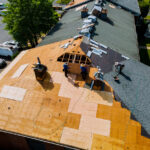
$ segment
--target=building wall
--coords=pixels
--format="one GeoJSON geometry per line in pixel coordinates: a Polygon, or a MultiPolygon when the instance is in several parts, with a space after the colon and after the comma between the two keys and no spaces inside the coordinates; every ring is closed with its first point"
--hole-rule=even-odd
{"type": "Polygon", "coordinates": [[[19,136],[6,133],[0,132],[0,150],[72,150],[67,148],[66,148],[55,145],[49,144],[50,143],[45,143],[40,141],[34,140],[27,138],[19,136]]]}

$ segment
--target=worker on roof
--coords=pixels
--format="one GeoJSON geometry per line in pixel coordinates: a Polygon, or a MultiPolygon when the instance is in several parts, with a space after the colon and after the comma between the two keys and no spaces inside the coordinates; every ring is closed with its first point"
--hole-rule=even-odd
{"type": "Polygon", "coordinates": [[[86,80],[87,70],[86,66],[84,65],[86,64],[81,64],[80,66],[82,78],[84,80],[86,80]]]}
{"type": "Polygon", "coordinates": [[[100,67],[97,72],[94,73],[94,81],[93,79],[91,85],[90,89],[92,90],[93,86],[94,86],[94,82],[97,80],[100,81],[101,89],[103,92],[104,90],[105,84],[103,76],[104,76],[103,71],[102,73],[100,67]]]}
{"type": "Polygon", "coordinates": [[[122,71],[125,66],[124,64],[117,62],[116,61],[114,65],[116,74],[114,77],[114,80],[119,83],[120,82],[119,79],[118,75],[123,73],[122,72],[122,71]]]}
{"type": "Polygon", "coordinates": [[[63,65],[63,70],[65,74],[65,77],[68,77],[68,63],[66,61],[63,65]]]}
{"type": "Polygon", "coordinates": [[[100,67],[96,73],[95,71],[94,77],[95,79],[103,81],[103,74],[104,76],[103,71],[102,73],[100,67]]]}
{"type": "Polygon", "coordinates": [[[114,65],[115,67],[115,71],[119,73],[117,74],[121,74],[123,69],[125,66],[124,64],[117,62],[116,61],[114,65]]]}

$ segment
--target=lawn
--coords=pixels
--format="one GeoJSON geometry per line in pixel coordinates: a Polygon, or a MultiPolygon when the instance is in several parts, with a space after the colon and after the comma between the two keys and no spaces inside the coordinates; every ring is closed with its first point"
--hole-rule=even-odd
{"type": "Polygon", "coordinates": [[[148,51],[149,60],[150,58],[150,49],[146,51],[148,51]]]}

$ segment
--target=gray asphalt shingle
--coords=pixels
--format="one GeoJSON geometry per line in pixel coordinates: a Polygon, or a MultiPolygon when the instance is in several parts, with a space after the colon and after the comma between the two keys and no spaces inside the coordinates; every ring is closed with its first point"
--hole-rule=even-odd
{"type": "MultiPolygon", "coordinates": [[[[119,8],[112,8],[108,5],[111,4],[107,2],[106,7],[108,10],[108,17],[110,21],[111,22],[107,22],[97,18],[98,22],[95,27],[96,28],[95,33],[93,36],[93,39],[106,45],[114,50],[131,58],[138,59],[139,59],[138,53],[138,49],[137,38],[134,20],[134,16],[130,13],[119,8]],[[113,25],[109,23],[113,22],[113,25]]],[[[82,26],[81,12],[80,11],[76,11],[76,7],[75,9],[71,9],[68,11],[66,13],[58,23],[48,34],[45,38],[38,46],[40,46],[44,45],[63,40],[70,38],[71,38],[76,35],[80,32],[76,29],[82,26]]],[[[90,12],[91,11],[94,5],[95,0],[94,2],[88,2],[87,6],[90,12]]]]}
{"type": "Polygon", "coordinates": [[[140,14],[140,10],[138,2],[138,0],[107,0],[109,1],[120,6],[125,9],[130,11],[136,15],[139,16],[140,14]]]}

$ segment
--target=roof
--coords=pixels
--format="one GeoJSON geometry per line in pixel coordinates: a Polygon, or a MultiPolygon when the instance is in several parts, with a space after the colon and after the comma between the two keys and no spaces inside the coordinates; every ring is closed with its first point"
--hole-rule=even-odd
{"type": "MultiPolygon", "coordinates": [[[[115,147],[122,150],[126,147],[136,146],[142,148],[149,149],[150,144],[150,140],[140,135],[141,129],[141,125],[137,122],[130,119],[130,112],[126,109],[122,108],[119,102],[116,102],[113,96],[112,89],[106,81],[105,83],[105,91],[99,91],[100,87],[94,85],[93,90],[89,90],[89,85],[93,79],[93,75],[98,69],[90,66],[89,71],[89,76],[86,81],[87,84],[82,80],[80,72],[80,64],[76,63],[69,63],[69,69],[70,73],[68,78],[66,78],[62,70],[63,62],[58,62],[57,59],[64,51],[68,51],[74,45],[69,45],[67,49],[62,49],[60,46],[74,39],[68,39],[66,40],[28,50],[21,53],[4,71],[1,76],[0,81],[0,130],[21,134],[26,136],[58,143],[59,144],[72,146],[81,149],[90,149],[99,150],[99,147],[111,149],[115,147]],[[34,72],[31,65],[35,63],[38,56],[40,56],[41,63],[49,67],[45,78],[43,82],[38,82],[35,78],[34,72]],[[78,71],[78,74],[72,73],[78,71]]],[[[74,41],[75,47],[78,48],[82,38],[74,41]]]]}
{"type": "MultiPolygon", "coordinates": [[[[93,67],[95,67],[99,66],[101,68],[102,72],[107,73],[112,71],[113,69],[114,63],[117,62],[121,62],[129,58],[127,58],[127,57],[117,52],[106,46],[107,47],[103,46],[105,47],[102,46],[100,46],[96,49],[99,49],[105,52],[106,53],[102,53],[101,56],[94,53],[92,53],[90,57],[92,64],[93,67]]],[[[90,41],[87,40],[87,38],[84,38],[84,39],[80,46],[85,53],[88,54],[89,51],[93,51],[91,49],[91,47],[94,47],[90,45],[90,41]]]]}
{"type": "MultiPolygon", "coordinates": [[[[93,35],[93,39],[113,49],[122,54],[126,55],[131,58],[138,59],[139,59],[137,38],[134,20],[134,16],[128,12],[127,12],[122,9],[115,7],[112,8],[112,4],[108,3],[107,2],[106,7],[108,10],[109,23],[101,20],[102,19],[98,19],[98,22],[95,27],[96,27],[95,34],[93,35]]],[[[58,23],[56,25],[48,34],[45,38],[38,46],[40,46],[44,45],[63,40],[68,38],[72,38],[74,36],[79,34],[79,30],[76,29],[82,26],[81,12],[80,11],[76,11],[77,8],[74,9],[72,9],[68,10],[58,23]]],[[[88,2],[87,6],[90,12],[94,6],[94,2],[88,2]]]]}
{"type": "Polygon", "coordinates": [[[125,9],[132,12],[133,13],[138,16],[139,16],[141,12],[140,13],[139,3],[138,5],[138,0],[107,0],[109,1],[120,6],[125,9]]]}
{"type": "Polygon", "coordinates": [[[105,75],[105,78],[112,87],[117,95],[120,97],[121,101],[131,112],[134,117],[141,123],[143,127],[150,136],[150,125],[149,127],[150,121],[150,109],[149,111],[150,105],[150,101],[149,97],[150,93],[150,81],[149,77],[150,71],[150,67],[143,64],[137,61],[133,60],[129,59],[131,60],[124,61],[125,67],[123,71],[123,75],[119,75],[120,83],[121,84],[119,84],[112,79],[115,73],[113,71],[105,75]]]}

